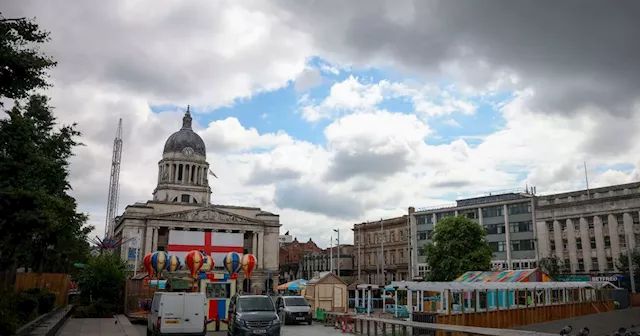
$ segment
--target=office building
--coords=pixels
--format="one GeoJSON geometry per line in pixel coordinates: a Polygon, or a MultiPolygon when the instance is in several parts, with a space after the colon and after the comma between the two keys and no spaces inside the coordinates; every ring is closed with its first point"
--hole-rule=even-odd
{"type": "Polygon", "coordinates": [[[617,261],[621,253],[626,252],[628,246],[633,249],[640,241],[640,182],[542,196],[538,196],[535,219],[538,241],[539,258],[544,258],[554,253],[573,274],[587,273],[607,275],[618,272],[617,261]]]}
{"type": "Polygon", "coordinates": [[[445,218],[461,215],[467,217],[486,228],[487,232],[487,239],[493,251],[493,257],[492,262],[494,269],[525,269],[537,267],[537,258],[535,242],[536,237],[535,226],[535,197],[527,191],[519,191],[513,190],[500,193],[493,193],[487,196],[458,200],[454,205],[431,208],[424,208],[417,211],[413,207],[409,207],[409,218],[413,250],[411,258],[412,276],[424,277],[430,268],[427,264],[424,246],[429,240],[437,222],[445,218]]]}

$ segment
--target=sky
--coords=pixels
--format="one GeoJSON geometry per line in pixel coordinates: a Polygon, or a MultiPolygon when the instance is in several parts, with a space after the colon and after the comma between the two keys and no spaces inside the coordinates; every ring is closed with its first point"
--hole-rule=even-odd
{"type": "Polygon", "coordinates": [[[591,188],[640,180],[640,135],[636,130],[640,120],[640,46],[638,42],[640,1],[624,0],[613,6],[601,1],[395,0],[245,0],[141,0],[83,1],[13,0],[3,6],[2,16],[35,18],[42,28],[51,32],[51,40],[40,48],[59,63],[50,73],[51,88],[46,91],[60,124],[78,123],[84,146],[76,148],[70,167],[72,191],[81,211],[89,214],[96,235],[103,235],[113,142],[119,117],[123,119],[123,145],[119,213],[129,204],[149,200],[157,181],[157,166],[166,137],[179,129],[186,106],[190,104],[195,128],[207,145],[207,161],[219,179],[210,179],[213,204],[254,206],[280,215],[282,233],[288,231],[302,241],[312,238],[321,246],[328,246],[334,228],[341,230],[341,243],[352,243],[352,224],[404,215],[409,207],[429,207],[501,190],[536,186],[538,194],[585,188],[584,161],[591,188]]]}

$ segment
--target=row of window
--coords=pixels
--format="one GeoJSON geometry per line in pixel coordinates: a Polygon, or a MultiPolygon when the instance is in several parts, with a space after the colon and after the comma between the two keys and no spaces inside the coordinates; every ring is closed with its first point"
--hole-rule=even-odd
{"type": "MultiPolygon", "coordinates": [[[[379,258],[378,263],[382,263],[384,257],[384,264],[395,265],[397,259],[401,263],[405,263],[405,250],[393,250],[391,251],[385,251],[383,256],[382,253],[378,253],[374,252],[367,253],[366,259],[368,260],[368,265],[376,265],[376,258],[379,258]]],[[[356,262],[357,264],[357,259],[356,262]]]]}
{"type": "MultiPolygon", "coordinates": [[[[618,246],[622,248],[626,248],[626,238],[625,234],[619,234],[618,237],[618,246]]],[[[610,248],[612,244],[611,243],[611,237],[607,233],[603,239],[605,248],[610,248]]],[[[583,245],[582,240],[580,237],[576,237],[576,250],[583,250],[583,245]]],[[[596,237],[591,235],[590,240],[590,245],[591,249],[597,249],[596,237]]],[[[552,251],[556,249],[556,245],[554,237],[550,235],[550,248],[552,251]]],[[[564,253],[568,251],[568,239],[562,239],[563,249],[564,253]]],[[[640,234],[636,234],[635,237],[636,242],[640,242],[640,234]]]]}
{"type": "MultiPolygon", "coordinates": [[[[384,235],[381,231],[365,233],[364,235],[366,244],[379,244],[383,242],[388,243],[402,241],[406,241],[408,237],[407,229],[399,229],[397,230],[394,229],[390,230],[385,230],[384,235]],[[399,234],[396,240],[396,232],[399,234]]],[[[359,243],[359,239],[358,234],[354,234],[354,243],[357,244],[359,243]]]]}
{"type": "MultiPolygon", "coordinates": [[[[594,216],[585,218],[587,223],[588,228],[594,228],[594,218],[599,217],[602,223],[603,231],[608,231],[609,225],[608,221],[609,217],[608,215],[603,215],[601,216],[594,216]]],[[[629,213],[632,219],[633,225],[640,225],[640,214],[637,210],[629,213]]],[[[624,213],[618,213],[614,214],[616,221],[614,225],[619,226],[623,225],[624,221],[624,213]]],[[[580,230],[580,218],[572,218],[571,221],[575,230],[580,230]]],[[[548,231],[552,232],[555,230],[553,221],[547,221],[546,223],[548,231]]],[[[561,230],[566,230],[567,226],[567,220],[559,221],[561,230]]]]}
{"type": "MultiPolygon", "coordinates": [[[[612,257],[606,257],[606,267],[604,271],[614,271],[614,261],[612,257]]],[[[577,265],[576,272],[585,272],[585,266],[584,259],[580,258],[579,257],[577,265]]],[[[598,258],[594,257],[595,258],[591,258],[591,270],[599,270],[599,265],[598,258]]],[[[567,271],[571,271],[571,265],[569,260],[565,259],[563,264],[563,268],[567,271]]]]}
{"type": "MultiPolygon", "coordinates": [[[[511,204],[507,206],[509,215],[526,214],[531,212],[531,204],[528,202],[526,203],[511,204]]],[[[504,216],[504,205],[485,207],[481,209],[483,218],[500,217],[504,216]]],[[[465,210],[460,210],[458,214],[471,219],[475,219],[479,218],[477,209],[467,209],[465,210]]],[[[417,216],[416,219],[418,225],[427,224],[433,224],[433,217],[432,213],[427,215],[417,216]]],[[[436,222],[448,217],[455,217],[455,211],[448,211],[446,212],[440,212],[435,214],[436,218],[436,222]]]]}
{"type": "MultiPolygon", "coordinates": [[[[509,225],[511,233],[526,232],[533,232],[533,226],[532,221],[521,221],[517,222],[510,222],[509,225]]],[[[505,234],[505,223],[499,223],[497,224],[491,224],[485,225],[486,230],[488,235],[497,234],[505,234]]]]}
{"type": "MultiPolygon", "coordinates": [[[[511,251],[531,251],[535,249],[535,240],[531,239],[527,239],[523,240],[515,240],[511,241],[511,251]]],[[[507,245],[505,241],[501,241],[497,242],[489,242],[489,246],[492,248],[493,252],[506,252],[507,245]]]]}

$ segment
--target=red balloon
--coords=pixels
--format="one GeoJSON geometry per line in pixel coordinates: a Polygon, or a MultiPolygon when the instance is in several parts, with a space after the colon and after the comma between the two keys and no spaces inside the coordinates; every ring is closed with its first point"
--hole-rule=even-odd
{"type": "Polygon", "coordinates": [[[143,263],[145,268],[148,273],[149,278],[151,278],[154,272],[151,263],[151,258],[153,254],[154,253],[148,253],[143,259],[143,263]]]}
{"type": "Polygon", "coordinates": [[[188,253],[185,257],[185,265],[189,268],[191,275],[192,278],[195,278],[198,271],[202,268],[204,261],[203,255],[200,251],[194,250],[188,253]]]}

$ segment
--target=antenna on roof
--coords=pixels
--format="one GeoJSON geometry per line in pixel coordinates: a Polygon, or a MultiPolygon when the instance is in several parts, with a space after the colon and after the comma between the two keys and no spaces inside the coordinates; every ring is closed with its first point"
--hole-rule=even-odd
{"type": "Polygon", "coordinates": [[[588,180],[587,169],[586,160],[584,163],[584,170],[585,176],[586,188],[588,199],[590,199],[590,193],[588,180]]]}

